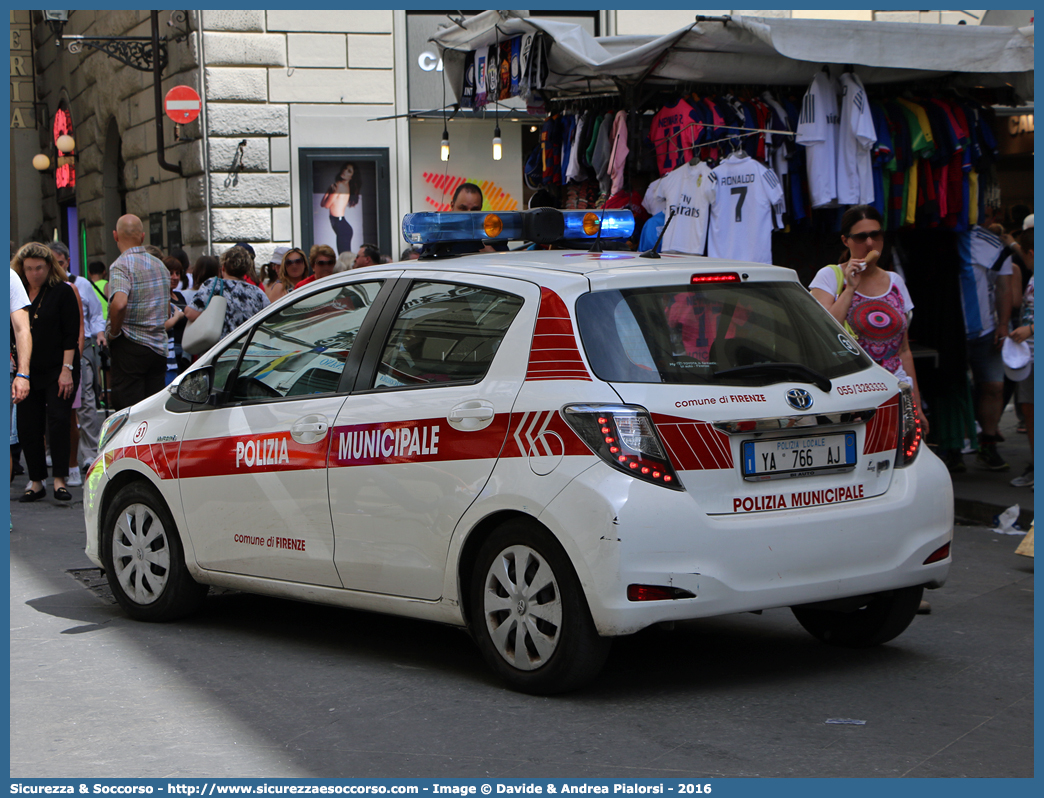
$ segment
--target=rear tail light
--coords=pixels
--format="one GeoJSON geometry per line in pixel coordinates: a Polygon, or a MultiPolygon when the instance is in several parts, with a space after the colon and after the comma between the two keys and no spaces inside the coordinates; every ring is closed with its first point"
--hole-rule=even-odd
{"type": "Polygon", "coordinates": [[[627,588],[627,598],[631,602],[672,600],[686,598],[696,598],[695,594],[690,591],[684,589],[668,586],[630,584],[627,588]]]}
{"type": "Polygon", "coordinates": [[[913,400],[912,389],[909,383],[901,382],[900,418],[898,448],[895,465],[897,467],[903,467],[913,462],[920,448],[922,437],[921,425],[916,413],[916,407],[913,400]]]}
{"type": "Polygon", "coordinates": [[[670,461],[647,411],[640,406],[614,405],[573,405],[563,408],[563,416],[572,428],[591,449],[613,467],[638,479],[678,490],[684,490],[670,461]]]}
{"type": "Polygon", "coordinates": [[[925,565],[941,561],[949,557],[951,544],[948,542],[934,552],[924,561],[923,565],[925,565]]]}

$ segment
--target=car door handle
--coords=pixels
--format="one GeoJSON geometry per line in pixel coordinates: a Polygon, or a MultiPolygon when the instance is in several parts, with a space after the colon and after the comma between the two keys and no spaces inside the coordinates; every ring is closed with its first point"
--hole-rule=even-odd
{"type": "Polygon", "coordinates": [[[479,406],[477,407],[462,407],[454,408],[450,413],[448,417],[450,421],[462,421],[468,419],[473,419],[483,421],[494,418],[495,413],[494,409],[489,407],[479,406]]]}
{"type": "Polygon", "coordinates": [[[325,433],[328,428],[328,424],[324,422],[315,422],[313,423],[299,423],[294,425],[291,430],[292,433],[325,433]]]}

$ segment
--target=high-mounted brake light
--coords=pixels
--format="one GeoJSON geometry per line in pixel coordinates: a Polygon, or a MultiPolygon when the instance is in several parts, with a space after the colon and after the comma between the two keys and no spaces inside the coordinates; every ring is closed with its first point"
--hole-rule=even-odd
{"type": "Polygon", "coordinates": [[[921,424],[917,416],[910,383],[900,382],[901,391],[899,437],[895,463],[895,468],[903,467],[913,462],[919,451],[922,440],[921,424]]]}
{"type": "Polygon", "coordinates": [[[710,273],[708,274],[697,274],[691,276],[691,284],[712,283],[738,283],[742,281],[738,273],[710,273]]]}
{"type": "Polygon", "coordinates": [[[678,490],[684,490],[648,413],[643,407],[626,405],[571,405],[563,408],[563,417],[591,449],[613,468],[645,481],[678,490]]]}

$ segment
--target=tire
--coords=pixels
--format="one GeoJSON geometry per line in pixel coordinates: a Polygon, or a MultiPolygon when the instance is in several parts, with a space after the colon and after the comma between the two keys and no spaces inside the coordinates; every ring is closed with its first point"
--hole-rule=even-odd
{"type": "Polygon", "coordinates": [[[101,553],[109,585],[118,603],[129,616],[137,620],[156,622],[168,621],[183,617],[199,609],[209,588],[195,582],[188,573],[180,540],[174,521],[165,503],[153,487],[142,482],[134,482],[120,489],[105,516],[101,533],[101,553]]]}
{"type": "Polygon", "coordinates": [[[792,607],[792,611],[801,625],[816,638],[831,645],[850,648],[867,648],[885,643],[895,638],[907,628],[915,616],[923,594],[923,586],[915,586],[868,596],[865,604],[854,611],[843,611],[823,609],[811,605],[792,607]]]}
{"type": "Polygon", "coordinates": [[[612,641],[597,634],[582,588],[565,551],[551,535],[533,523],[516,518],[501,525],[486,540],[479,551],[471,579],[469,595],[469,617],[472,634],[487,663],[516,691],[538,695],[550,695],[575,689],[594,679],[604,666],[612,641]]]}

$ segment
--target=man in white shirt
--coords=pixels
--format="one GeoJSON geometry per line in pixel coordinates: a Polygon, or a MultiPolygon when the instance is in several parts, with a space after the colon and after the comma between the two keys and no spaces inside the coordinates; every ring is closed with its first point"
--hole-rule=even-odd
{"type": "Polygon", "coordinates": [[[961,234],[959,240],[961,267],[959,282],[966,329],[968,360],[973,376],[977,401],[977,416],[981,429],[976,465],[985,470],[1002,471],[1010,468],[997,451],[998,427],[1003,408],[1003,383],[1004,375],[1001,345],[1008,332],[1011,307],[1010,283],[1013,270],[1010,252],[999,238],[983,228],[976,226],[970,231],[961,234]]]}
{"type": "Polygon", "coordinates": [[[16,405],[27,397],[29,390],[30,363],[32,344],[28,310],[30,303],[25,289],[19,277],[14,271],[10,269],[10,319],[13,332],[17,358],[17,364],[12,358],[11,390],[10,443],[11,447],[10,464],[10,474],[14,474],[16,447],[18,443],[16,405]]]}

